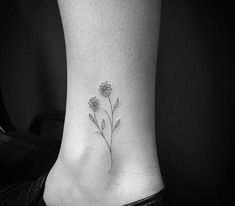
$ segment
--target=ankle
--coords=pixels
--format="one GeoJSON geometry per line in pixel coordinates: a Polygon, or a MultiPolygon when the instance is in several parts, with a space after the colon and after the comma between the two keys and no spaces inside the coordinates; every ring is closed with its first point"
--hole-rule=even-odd
{"type": "Polygon", "coordinates": [[[67,169],[61,160],[58,160],[47,178],[44,196],[47,205],[52,206],[63,206],[67,205],[71,206],[77,204],[93,206],[94,205],[118,205],[123,205],[147,197],[160,191],[164,187],[159,170],[160,169],[154,168],[148,169],[134,165],[131,166],[132,170],[131,172],[130,167],[125,167],[119,168],[114,166],[112,170],[102,176],[96,176],[96,172],[88,171],[84,173],[92,173],[93,178],[89,179],[85,176],[81,176],[79,169],[76,174],[68,168],[67,169]]]}

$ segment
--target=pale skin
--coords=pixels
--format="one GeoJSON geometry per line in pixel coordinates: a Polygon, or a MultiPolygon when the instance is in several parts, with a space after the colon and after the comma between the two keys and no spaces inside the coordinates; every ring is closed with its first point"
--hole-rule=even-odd
{"type": "MultiPolygon", "coordinates": [[[[67,61],[67,95],[66,114],[62,144],[58,158],[47,178],[44,196],[44,200],[48,206],[73,206],[77,205],[88,206],[114,206],[127,204],[154,194],[164,188],[159,166],[155,138],[155,79],[158,45],[160,14],[160,0],[58,0],[65,37],[67,61]],[[87,102],[91,97],[100,95],[97,89],[104,80],[112,84],[112,94],[109,99],[114,103],[116,98],[120,100],[118,108],[115,112],[116,120],[121,119],[120,124],[112,138],[112,167],[110,167],[110,152],[101,137],[94,132],[94,125],[89,118],[91,111],[87,102]]],[[[96,115],[99,125],[104,117],[108,125],[108,120],[101,111],[97,111],[96,115]]],[[[103,97],[99,96],[100,103],[107,109],[109,102],[103,97]]]]}

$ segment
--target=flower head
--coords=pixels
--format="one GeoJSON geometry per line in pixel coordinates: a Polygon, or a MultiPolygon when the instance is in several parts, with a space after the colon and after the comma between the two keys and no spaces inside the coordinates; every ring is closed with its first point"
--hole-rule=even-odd
{"type": "Polygon", "coordinates": [[[100,106],[99,99],[96,98],[96,97],[92,97],[90,98],[88,103],[91,109],[95,112],[97,112],[99,110],[100,106]]]}
{"type": "Polygon", "coordinates": [[[111,84],[109,84],[106,80],[104,83],[103,81],[99,87],[100,94],[105,97],[107,97],[111,94],[112,88],[111,89],[111,84]]]}

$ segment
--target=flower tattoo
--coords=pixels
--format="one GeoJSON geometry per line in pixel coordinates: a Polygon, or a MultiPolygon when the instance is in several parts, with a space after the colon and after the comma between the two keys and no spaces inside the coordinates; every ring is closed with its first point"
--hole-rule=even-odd
{"type": "Polygon", "coordinates": [[[92,97],[90,98],[88,103],[91,109],[95,112],[97,112],[99,110],[100,106],[99,100],[95,97],[92,97]]]}
{"type": "Polygon", "coordinates": [[[90,107],[90,108],[93,112],[93,115],[89,114],[90,119],[94,124],[98,130],[98,131],[95,132],[102,137],[106,144],[108,148],[110,155],[111,165],[110,169],[111,169],[113,165],[112,152],[112,143],[114,131],[119,127],[120,123],[120,119],[118,119],[114,124],[114,113],[115,111],[118,107],[119,103],[119,99],[117,98],[113,105],[110,97],[112,90],[111,84],[109,84],[106,80],[105,82],[101,82],[99,89],[100,95],[108,99],[110,109],[109,113],[107,109],[102,108],[106,115],[110,126],[110,135],[105,134],[104,131],[106,127],[105,119],[103,118],[101,123],[100,126],[97,120],[96,114],[100,109],[100,101],[95,96],[90,98],[88,103],[90,107]],[[109,139],[106,138],[109,137],[109,139]]]}
{"type": "Polygon", "coordinates": [[[111,96],[110,95],[112,90],[111,85],[110,83],[109,85],[107,81],[104,82],[103,81],[99,87],[100,94],[105,97],[111,96]]]}

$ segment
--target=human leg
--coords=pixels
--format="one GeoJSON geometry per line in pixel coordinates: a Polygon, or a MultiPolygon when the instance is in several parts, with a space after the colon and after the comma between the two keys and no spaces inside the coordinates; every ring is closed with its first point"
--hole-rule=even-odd
{"type": "Polygon", "coordinates": [[[163,187],[158,161],[155,143],[155,80],[159,30],[160,8],[160,1],[152,0],[146,1],[142,0],[124,1],[104,0],[100,1],[88,0],[74,0],[66,1],[58,0],[59,4],[66,41],[67,67],[68,82],[67,87],[67,100],[65,124],[62,144],[59,156],[47,179],[44,198],[48,205],[74,205],[78,204],[85,205],[122,205],[145,197],[160,191],[163,187]],[[94,104],[99,100],[99,105],[94,104]]]}

